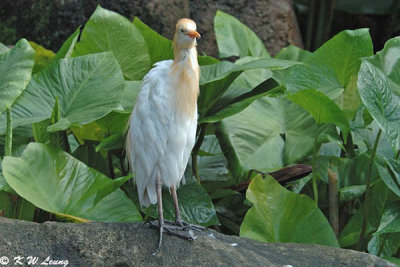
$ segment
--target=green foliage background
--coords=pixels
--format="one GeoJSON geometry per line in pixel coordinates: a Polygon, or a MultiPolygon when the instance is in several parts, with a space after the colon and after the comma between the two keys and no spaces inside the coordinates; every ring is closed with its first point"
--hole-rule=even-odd
{"type": "MultiPolygon", "coordinates": [[[[185,174],[185,183],[178,191],[183,219],[206,226],[217,225],[222,232],[249,237],[261,241],[311,243],[356,249],[398,261],[400,244],[400,166],[399,157],[400,38],[390,39],[383,50],[374,55],[368,29],[344,31],[335,36],[313,53],[289,45],[272,59],[254,32],[231,16],[218,11],[214,23],[220,59],[204,56],[198,57],[201,67],[198,138],[185,174]],[[314,168],[311,175],[283,186],[266,174],[296,163],[310,164],[314,168]],[[337,191],[340,219],[336,235],[328,220],[329,209],[333,205],[327,194],[334,186],[337,191]],[[233,56],[240,57],[234,63],[222,59],[233,56]],[[332,185],[332,172],[338,183],[332,185]]],[[[114,12],[98,7],[85,26],[71,35],[56,53],[22,39],[11,49],[0,44],[0,155],[0,210],[4,216],[34,221],[54,220],[83,222],[92,221],[134,222],[157,216],[157,207],[142,210],[138,204],[137,193],[124,159],[124,136],[127,122],[140,88],[140,81],[156,61],[173,58],[171,41],[159,35],[136,17],[133,22],[114,12]]],[[[165,190],[164,197],[166,219],[174,219],[172,199],[165,190]]]]}

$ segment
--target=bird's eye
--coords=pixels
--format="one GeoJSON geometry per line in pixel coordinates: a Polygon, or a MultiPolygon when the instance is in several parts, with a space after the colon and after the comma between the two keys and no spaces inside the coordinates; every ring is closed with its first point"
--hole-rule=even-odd
{"type": "Polygon", "coordinates": [[[180,32],[183,33],[184,31],[185,30],[181,29],[180,32]]]}

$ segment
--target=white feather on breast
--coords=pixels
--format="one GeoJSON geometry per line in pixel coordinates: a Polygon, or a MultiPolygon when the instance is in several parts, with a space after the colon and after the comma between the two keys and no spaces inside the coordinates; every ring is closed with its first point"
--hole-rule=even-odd
{"type": "Polygon", "coordinates": [[[191,118],[183,116],[177,112],[173,94],[174,86],[169,78],[169,72],[171,71],[173,62],[172,60],[167,60],[156,63],[154,68],[144,77],[140,92],[134,109],[131,116],[127,138],[126,149],[132,170],[136,175],[136,180],[139,196],[140,204],[146,207],[157,202],[156,187],[156,177],[160,176],[165,186],[170,187],[174,185],[178,187],[184,173],[190,153],[194,145],[197,122],[197,107],[196,110],[196,115],[191,118]]]}

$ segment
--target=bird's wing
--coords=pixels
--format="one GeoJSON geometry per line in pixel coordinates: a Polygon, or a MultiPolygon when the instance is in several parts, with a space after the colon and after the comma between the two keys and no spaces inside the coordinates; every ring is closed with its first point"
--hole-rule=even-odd
{"type": "Polygon", "coordinates": [[[144,77],[140,93],[130,119],[126,148],[132,170],[136,173],[136,183],[138,188],[139,198],[141,205],[148,206],[157,202],[155,183],[155,178],[161,173],[156,173],[159,169],[157,165],[160,157],[163,157],[166,148],[167,140],[167,133],[172,122],[171,117],[171,109],[168,88],[168,70],[171,68],[172,60],[158,62],[153,69],[144,77]]]}
{"type": "Polygon", "coordinates": [[[166,132],[167,138],[166,150],[159,162],[159,166],[163,183],[167,187],[169,188],[173,186],[178,187],[183,176],[194,142],[197,123],[197,117],[191,118],[183,117],[176,113],[172,126],[168,128],[168,132],[166,132]]]}
{"type": "Polygon", "coordinates": [[[195,143],[197,124],[197,108],[196,110],[196,115],[194,119],[190,121],[188,121],[187,130],[186,140],[185,145],[183,152],[183,160],[181,164],[181,168],[180,173],[184,173],[190,155],[195,143]]]}

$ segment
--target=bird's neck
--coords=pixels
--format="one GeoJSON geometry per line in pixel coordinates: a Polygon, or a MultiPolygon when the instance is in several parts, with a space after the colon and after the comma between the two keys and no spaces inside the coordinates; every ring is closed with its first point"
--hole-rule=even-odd
{"type": "Polygon", "coordinates": [[[179,64],[186,67],[190,67],[195,70],[196,69],[198,69],[197,52],[196,47],[194,46],[190,48],[182,48],[176,47],[174,50],[174,64],[179,64]]]}
{"type": "Polygon", "coordinates": [[[199,78],[199,67],[197,57],[197,51],[195,46],[192,47],[179,49],[179,48],[175,47],[174,52],[175,56],[173,66],[173,71],[176,77],[180,77],[179,79],[184,81],[186,77],[191,80],[190,84],[196,84],[195,88],[190,88],[198,90],[199,78]]]}
{"type": "Polygon", "coordinates": [[[196,118],[197,112],[197,98],[199,94],[199,68],[197,58],[197,53],[196,46],[188,49],[177,49],[174,51],[175,55],[172,71],[172,76],[175,82],[174,88],[176,93],[175,96],[177,106],[177,110],[186,117],[196,118]]]}

